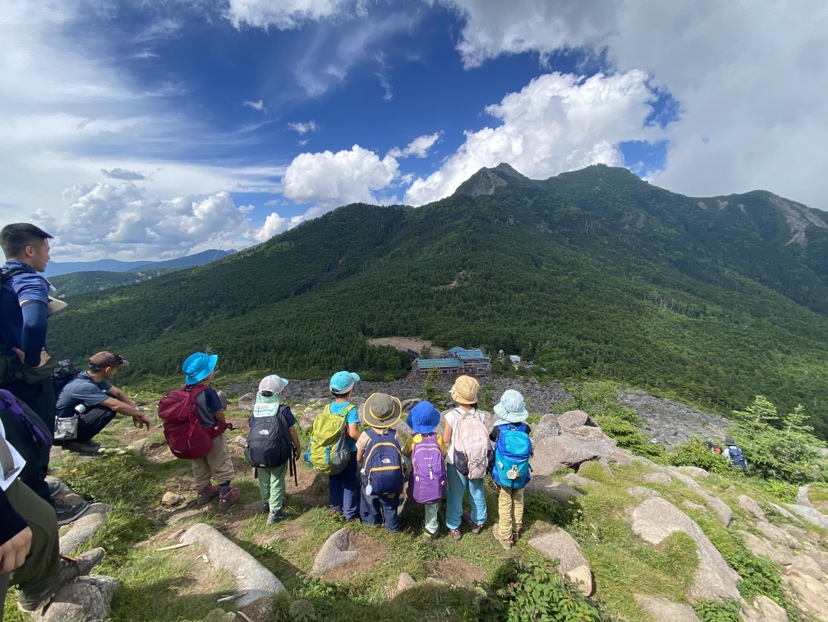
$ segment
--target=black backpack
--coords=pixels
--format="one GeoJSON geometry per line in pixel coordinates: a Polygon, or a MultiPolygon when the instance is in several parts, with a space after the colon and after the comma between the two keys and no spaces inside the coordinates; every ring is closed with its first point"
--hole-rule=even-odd
{"type": "Polygon", "coordinates": [[[71,360],[65,359],[58,362],[55,368],[52,372],[52,377],[55,388],[55,393],[58,397],[63,388],[72,380],[78,377],[80,373],[74,366],[71,360]]]}
{"type": "Polygon", "coordinates": [[[284,405],[280,405],[276,414],[271,416],[255,417],[251,418],[251,428],[248,436],[245,456],[248,462],[254,467],[271,468],[280,467],[290,460],[294,450],[285,413],[288,407],[284,405]]]}

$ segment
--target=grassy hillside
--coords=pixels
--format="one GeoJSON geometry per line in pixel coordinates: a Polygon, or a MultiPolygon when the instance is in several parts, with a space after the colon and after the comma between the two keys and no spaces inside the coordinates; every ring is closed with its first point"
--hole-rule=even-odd
{"type": "MultiPolygon", "coordinates": [[[[756,394],[765,394],[784,411],[802,402],[822,435],[828,432],[828,374],[823,362],[828,354],[828,289],[825,285],[822,227],[812,224],[805,230],[809,244],[788,244],[792,232],[774,196],[760,192],[728,198],[690,199],[648,185],[623,169],[594,167],[538,183],[499,168],[484,178],[472,178],[453,197],[420,208],[349,205],[215,264],[163,276],[138,285],[70,298],[71,310],[55,317],[50,332],[51,350],[79,359],[105,347],[120,351],[134,361],[126,376],[176,375],[181,361],[192,350],[210,348],[219,353],[224,371],[275,370],[289,377],[324,377],[339,368],[353,369],[372,377],[405,375],[411,359],[387,347],[369,347],[366,338],[397,335],[423,337],[440,346],[474,346],[520,354],[557,380],[612,379],[654,390],[721,411],[748,404],[756,394]],[[487,187],[493,174],[504,182],[496,188],[487,187]]],[[[806,207],[793,205],[806,220],[821,221],[806,207]]]]}

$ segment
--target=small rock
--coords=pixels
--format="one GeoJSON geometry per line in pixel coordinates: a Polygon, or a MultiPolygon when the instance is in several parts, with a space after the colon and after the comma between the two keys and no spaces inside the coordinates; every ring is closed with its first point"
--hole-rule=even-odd
{"type": "Polygon", "coordinates": [[[645,498],[658,497],[662,496],[658,492],[648,488],[639,486],[628,487],[626,491],[629,495],[639,498],[645,498]]]}
{"type": "Polygon", "coordinates": [[[595,481],[584,477],[579,475],[575,473],[571,473],[564,476],[563,480],[568,484],[574,486],[576,485],[581,486],[588,486],[596,483],[595,481]]]}
{"type": "Polygon", "coordinates": [[[244,411],[249,409],[251,412],[255,404],[256,396],[252,393],[247,393],[238,398],[238,410],[244,411]]]}
{"type": "Polygon", "coordinates": [[[186,499],[182,495],[167,491],[162,497],[161,502],[163,505],[170,506],[174,506],[181,503],[186,499]]]}
{"type": "Polygon", "coordinates": [[[102,622],[109,619],[111,599],[119,584],[117,579],[101,575],[90,575],[79,578],[75,581],[66,585],[58,591],[47,608],[34,615],[32,619],[41,622],[65,622],[76,620],[83,622],[102,622]]]}
{"type": "Polygon", "coordinates": [[[95,535],[105,522],[106,516],[111,510],[111,506],[100,503],[95,503],[90,505],[89,509],[78,519],[70,525],[68,531],[59,537],[60,554],[67,555],[72,551],[80,547],[95,535]]]}
{"type": "Polygon", "coordinates": [[[708,478],[710,474],[705,470],[697,467],[687,466],[682,466],[677,469],[684,474],[694,478],[695,479],[701,479],[708,478]]]}
{"type": "Polygon", "coordinates": [[[588,565],[581,565],[565,573],[565,577],[570,581],[577,586],[580,591],[587,597],[591,596],[594,592],[594,582],[591,570],[588,565]]]}
{"type": "Polygon", "coordinates": [[[532,492],[541,493],[565,505],[576,498],[582,495],[578,491],[563,483],[554,482],[547,477],[540,476],[531,479],[525,488],[525,492],[532,492]]]}
{"type": "Polygon", "coordinates": [[[580,581],[579,589],[587,596],[591,595],[594,589],[591,570],[587,561],[580,551],[580,545],[566,532],[562,530],[557,530],[534,538],[527,543],[551,560],[559,559],[557,570],[561,575],[573,581],[580,581]]]}
{"type": "Polygon", "coordinates": [[[207,614],[204,619],[204,622],[233,622],[238,618],[234,612],[227,612],[221,609],[214,609],[207,614]]]}
{"type": "Polygon", "coordinates": [[[410,574],[404,572],[399,575],[397,586],[390,594],[390,599],[395,597],[404,591],[413,587],[417,584],[416,583],[410,574]]]}
{"type": "Polygon", "coordinates": [[[809,556],[805,555],[795,555],[792,561],[791,568],[803,574],[812,577],[817,580],[821,580],[823,576],[823,572],[817,562],[809,556]]]}
{"type": "Polygon", "coordinates": [[[758,595],[754,602],[754,606],[759,612],[761,616],[761,622],[788,622],[788,615],[782,607],[768,597],[763,595],[758,595]]]}
{"type": "Polygon", "coordinates": [[[751,498],[745,495],[738,495],[737,501],[741,507],[752,514],[757,519],[763,522],[767,522],[767,518],[758,503],[751,498]]]}
{"type": "Polygon", "coordinates": [[[311,572],[312,574],[321,575],[326,571],[334,567],[353,560],[358,556],[359,552],[348,550],[349,544],[349,537],[350,531],[346,528],[342,528],[330,536],[317,554],[311,572]]]}
{"type": "Polygon", "coordinates": [[[635,594],[634,597],[638,604],[658,622],[700,622],[700,621],[694,610],[689,606],[684,604],[676,603],[660,597],[639,595],[635,594]]]}

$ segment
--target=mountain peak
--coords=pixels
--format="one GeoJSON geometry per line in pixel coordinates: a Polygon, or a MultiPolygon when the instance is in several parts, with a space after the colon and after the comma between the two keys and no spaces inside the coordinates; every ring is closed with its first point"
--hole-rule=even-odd
{"type": "Polygon", "coordinates": [[[484,167],[457,188],[455,194],[464,194],[473,197],[477,197],[483,195],[493,195],[498,188],[503,187],[514,181],[531,181],[507,163],[501,163],[493,168],[484,167]]]}

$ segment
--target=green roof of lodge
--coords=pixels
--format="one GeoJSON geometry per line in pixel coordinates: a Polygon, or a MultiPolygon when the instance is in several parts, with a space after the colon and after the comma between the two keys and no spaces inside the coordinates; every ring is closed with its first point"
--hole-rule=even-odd
{"type": "Polygon", "coordinates": [[[417,365],[419,369],[436,368],[457,368],[461,367],[461,363],[458,359],[452,358],[434,358],[430,359],[417,359],[417,365]]]}

